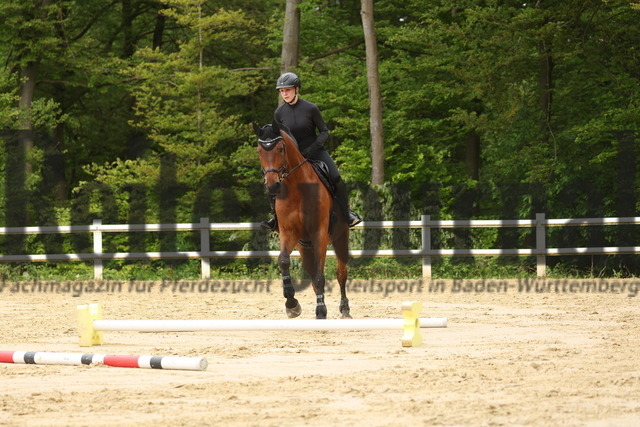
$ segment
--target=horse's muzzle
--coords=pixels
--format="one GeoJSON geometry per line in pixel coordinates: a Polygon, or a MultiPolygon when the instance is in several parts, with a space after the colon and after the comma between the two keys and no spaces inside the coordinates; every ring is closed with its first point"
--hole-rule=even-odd
{"type": "Polygon", "coordinates": [[[281,182],[278,180],[279,181],[274,181],[270,183],[265,183],[268,193],[273,196],[278,194],[281,192],[282,186],[281,182]]]}

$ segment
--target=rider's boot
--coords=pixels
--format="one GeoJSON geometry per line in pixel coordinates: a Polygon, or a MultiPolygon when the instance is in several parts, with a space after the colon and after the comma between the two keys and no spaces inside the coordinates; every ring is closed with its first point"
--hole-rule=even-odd
{"type": "Polygon", "coordinates": [[[345,214],[345,218],[348,225],[351,228],[360,223],[362,220],[358,214],[351,210],[350,211],[349,205],[348,194],[346,186],[343,180],[341,178],[335,183],[336,195],[336,199],[345,214]]]}

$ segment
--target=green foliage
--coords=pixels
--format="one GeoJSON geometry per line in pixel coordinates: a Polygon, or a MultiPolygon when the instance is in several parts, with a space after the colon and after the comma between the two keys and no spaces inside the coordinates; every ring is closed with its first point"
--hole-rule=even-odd
{"type": "MultiPolygon", "coordinates": [[[[536,271],[535,260],[527,259],[513,259],[510,263],[506,264],[503,259],[491,257],[472,257],[467,258],[446,258],[435,261],[432,267],[432,273],[434,277],[448,279],[467,279],[482,278],[501,279],[514,278],[535,277],[536,271]]],[[[564,277],[574,277],[576,274],[572,274],[564,277]]]]}
{"type": "Polygon", "coordinates": [[[184,189],[181,197],[176,198],[178,217],[183,221],[189,220],[195,196],[210,180],[223,175],[228,169],[228,160],[247,138],[250,130],[234,107],[234,100],[251,95],[260,82],[260,77],[254,73],[243,73],[241,78],[221,64],[228,62],[238,65],[238,61],[228,57],[221,58],[219,52],[245,59],[241,53],[253,43],[260,44],[253,33],[256,23],[239,11],[216,10],[208,14],[202,2],[184,1],[171,1],[160,13],[175,22],[187,36],[172,52],[143,47],[137,50],[128,69],[121,70],[125,78],[136,83],[130,86],[130,94],[136,101],[133,111],[135,117],[129,123],[148,138],[148,148],[139,159],[92,165],[85,170],[96,180],[116,189],[117,194],[125,194],[125,187],[135,183],[150,188],[156,183],[169,188],[176,185],[184,189]]]}
{"type": "MultiPolygon", "coordinates": [[[[425,213],[435,219],[500,218],[532,218],[538,211],[552,217],[635,216],[640,205],[637,140],[640,122],[638,51],[640,8],[628,0],[544,2],[453,1],[383,0],[375,2],[385,141],[385,186],[370,189],[369,105],[359,1],[301,1],[301,45],[298,72],[302,79],[302,96],[319,105],[332,133],[327,145],[351,190],[352,206],[367,219],[417,219],[425,213]],[[479,157],[474,167],[473,141],[478,141],[479,157]]],[[[272,85],[278,75],[284,11],[283,2],[248,0],[79,1],[75,0],[32,2],[9,0],[0,4],[0,126],[3,130],[0,160],[0,220],[3,224],[89,224],[95,217],[111,223],[197,222],[204,215],[215,221],[259,221],[269,209],[260,178],[251,123],[269,123],[278,99],[272,85]],[[19,128],[28,121],[34,127],[34,144],[26,154],[19,128]],[[29,65],[35,76],[34,99],[28,102],[24,70],[29,65]]],[[[434,244],[440,247],[513,247],[531,244],[530,230],[478,231],[451,230],[435,233],[434,244]]],[[[448,277],[531,274],[531,260],[521,259],[511,271],[504,261],[485,258],[464,262],[446,259],[433,265],[437,275],[448,277]]],[[[127,235],[109,236],[104,244],[115,251],[193,248],[196,236],[175,234],[135,239],[127,235]]],[[[352,233],[353,248],[419,247],[419,231],[357,230],[352,233]]],[[[625,258],[597,258],[595,268],[586,257],[564,259],[550,268],[554,272],[638,274],[637,265],[625,258]]],[[[89,244],[87,237],[48,238],[3,239],[4,252],[74,251],[89,244]]],[[[192,263],[149,263],[138,269],[127,263],[113,263],[113,277],[198,274],[192,263]]],[[[591,231],[572,234],[553,230],[548,237],[559,245],[619,245],[625,233],[591,231]]],[[[354,261],[354,274],[366,278],[377,273],[419,275],[416,265],[388,259],[354,261]]],[[[278,248],[274,238],[250,233],[228,233],[214,236],[215,245],[234,248],[278,248]]],[[[221,260],[215,274],[278,275],[273,264],[221,260]]],[[[35,276],[53,267],[43,265],[16,268],[35,276]]],[[[82,263],[60,274],[71,277],[82,263]]]]}

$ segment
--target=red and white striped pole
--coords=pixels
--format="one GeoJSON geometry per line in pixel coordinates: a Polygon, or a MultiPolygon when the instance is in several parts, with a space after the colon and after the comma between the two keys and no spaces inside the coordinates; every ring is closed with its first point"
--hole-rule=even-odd
{"type": "Polygon", "coordinates": [[[206,359],[202,357],[154,356],[144,355],[115,355],[80,353],[35,352],[19,351],[4,351],[0,350],[0,363],[36,364],[43,365],[84,365],[101,364],[114,367],[145,368],[156,369],[185,370],[195,370],[199,371],[206,370],[208,363],[206,359]]]}

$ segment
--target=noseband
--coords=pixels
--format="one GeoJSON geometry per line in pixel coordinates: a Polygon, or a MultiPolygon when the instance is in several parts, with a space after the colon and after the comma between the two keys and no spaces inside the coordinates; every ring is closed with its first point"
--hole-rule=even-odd
{"type": "MultiPolygon", "coordinates": [[[[293,168],[289,171],[286,170],[286,145],[283,145],[284,156],[283,163],[281,167],[277,169],[273,168],[266,169],[261,169],[262,174],[263,176],[269,173],[276,173],[278,177],[279,183],[286,179],[288,175],[292,173],[306,162],[309,160],[305,158],[302,162],[293,168]]],[[[258,140],[259,144],[267,151],[271,151],[281,142],[284,144],[283,138],[280,136],[270,139],[263,140],[262,138],[258,140]]]]}

